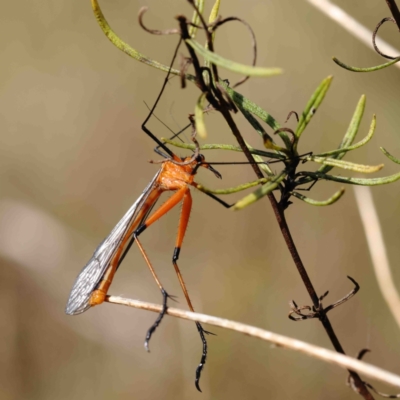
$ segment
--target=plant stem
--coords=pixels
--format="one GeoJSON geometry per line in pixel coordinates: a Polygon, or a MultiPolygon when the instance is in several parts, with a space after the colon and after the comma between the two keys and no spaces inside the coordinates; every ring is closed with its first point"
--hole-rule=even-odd
{"type": "MultiPolygon", "coordinates": [[[[270,201],[283,236],[289,251],[307,290],[315,308],[320,310],[320,318],[319,318],[335,349],[338,353],[345,354],[344,350],[340,343],[328,318],[323,309],[319,307],[319,299],[311,281],[303,264],[294,242],[287,224],[284,212],[277,202],[273,194],[269,194],[268,197],[270,201]]],[[[354,381],[356,387],[360,395],[369,400],[374,399],[357,373],[349,370],[349,372],[354,381]]]]}
{"type": "MultiPolygon", "coordinates": [[[[318,310],[319,306],[319,299],[305,268],[295,245],[285,218],[284,212],[277,202],[275,197],[271,192],[268,197],[275,214],[276,218],[289,251],[314,305],[318,310]]],[[[253,159],[232,117],[226,107],[222,106],[219,111],[221,112],[250,163],[253,159]]],[[[344,350],[340,343],[326,314],[323,310],[320,313],[320,320],[326,331],[335,349],[338,353],[345,354],[344,350]]],[[[359,394],[367,400],[373,400],[374,398],[368,390],[357,373],[349,370],[351,376],[357,389],[359,394]]],[[[258,178],[262,178],[263,176],[257,164],[251,163],[252,166],[258,178]]]]}
{"type": "MultiPolygon", "coordinates": [[[[319,309],[319,299],[305,268],[295,245],[285,218],[284,212],[277,202],[275,197],[271,192],[268,197],[275,214],[278,223],[289,251],[307,290],[315,307],[319,309]]],[[[250,163],[253,159],[232,117],[226,107],[222,106],[219,111],[221,112],[250,163]]],[[[344,350],[340,343],[326,314],[323,310],[320,313],[320,320],[326,331],[335,349],[338,353],[345,354],[344,350]]],[[[348,370],[360,395],[367,400],[372,400],[374,399],[357,373],[348,370]]],[[[252,166],[258,178],[262,178],[263,176],[257,164],[251,163],[252,166]]]]}
{"type": "MultiPolygon", "coordinates": [[[[201,67],[196,54],[186,42],[190,38],[187,26],[186,18],[182,16],[177,17],[181,30],[181,36],[185,43],[191,57],[196,74],[196,85],[206,94],[207,98],[214,108],[222,114],[246,157],[250,163],[258,179],[262,179],[264,177],[258,165],[253,162],[254,160],[235,122],[232,117],[229,105],[226,101],[221,91],[214,87],[210,91],[203,79],[201,67]]],[[[303,264],[297,251],[284,215],[284,210],[280,206],[271,192],[268,196],[278,222],[280,228],[290,253],[316,309],[319,309],[319,299],[303,264]]],[[[326,314],[322,310],[319,318],[325,329],[335,349],[338,353],[345,354],[341,345],[326,314]]],[[[358,393],[368,400],[374,399],[357,373],[349,370],[351,376],[358,393]]],[[[200,19],[207,36],[207,43],[209,50],[213,51],[212,39],[204,20],[200,14],[200,19]]],[[[217,66],[212,63],[213,78],[218,77],[217,66]]],[[[192,5],[194,0],[188,0],[192,5]]],[[[212,86],[212,80],[210,79],[210,83],[212,86]]]]}
{"type": "Polygon", "coordinates": [[[400,12],[395,1],[396,0],[386,0],[386,2],[390,10],[393,17],[396,22],[399,32],[400,30],[400,12]]]}
{"type": "MultiPolygon", "coordinates": [[[[275,214],[276,218],[289,251],[314,305],[318,310],[319,306],[319,299],[305,268],[295,245],[285,218],[284,211],[279,205],[274,195],[271,192],[268,197],[275,214]]],[[[254,160],[244,141],[242,136],[233,119],[228,109],[223,102],[219,110],[221,112],[243,151],[250,163],[254,160]]],[[[323,310],[320,313],[320,320],[324,327],[335,349],[338,353],[345,354],[344,350],[340,343],[326,314],[323,310]]],[[[374,399],[357,373],[349,370],[349,372],[354,381],[354,384],[357,389],[359,394],[367,400],[372,400],[374,399]]],[[[253,169],[260,180],[263,176],[258,164],[251,163],[253,169]]]]}
{"type": "MultiPolygon", "coordinates": [[[[237,322],[214,316],[196,313],[184,310],[168,307],[166,314],[179,318],[192,321],[196,321],[230,330],[273,343],[280,347],[299,352],[311,357],[327,362],[331,363],[345,369],[350,368],[358,371],[369,377],[400,388],[400,377],[390,372],[366,363],[357,359],[339,354],[336,352],[288,337],[258,328],[237,322]]],[[[160,313],[162,309],[162,305],[155,304],[116,296],[107,296],[105,301],[114,304],[123,305],[143,310],[160,313]]]]}

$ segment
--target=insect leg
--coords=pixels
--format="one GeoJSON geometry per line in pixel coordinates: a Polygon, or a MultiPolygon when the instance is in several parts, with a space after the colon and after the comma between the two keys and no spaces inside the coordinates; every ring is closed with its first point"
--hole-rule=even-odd
{"type": "Polygon", "coordinates": [[[159,325],[166,312],[167,308],[167,300],[169,296],[162,285],[143,247],[143,246],[136,236],[135,241],[149,268],[151,273],[159,288],[162,294],[163,298],[163,306],[161,311],[156,320],[147,332],[144,345],[147,351],[149,351],[149,342],[153,333],[159,325]]]}
{"type": "MultiPolygon", "coordinates": [[[[189,309],[194,313],[194,309],[187,289],[182,276],[181,272],[177,263],[179,256],[182,244],[187,227],[190,215],[192,204],[192,199],[190,189],[186,187],[186,191],[183,197],[183,200],[179,225],[175,248],[174,251],[172,261],[181,287],[187,302],[189,309]]],[[[197,329],[199,333],[203,346],[202,354],[200,362],[196,370],[195,379],[195,387],[201,392],[199,384],[201,373],[205,364],[207,356],[207,342],[205,336],[206,332],[198,321],[196,323],[197,329]]]]}
{"type": "Polygon", "coordinates": [[[141,233],[152,224],[158,220],[180,202],[181,202],[187,189],[184,187],[176,192],[163,204],[134,232],[133,237],[139,248],[161,292],[163,297],[163,307],[159,315],[154,323],[147,332],[145,342],[145,347],[148,351],[149,347],[149,342],[152,335],[159,325],[166,312],[167,308],[167,301],[168,297],[170,297],[163,287],[156,274],[153,267],[138,238],[141,233]]]}

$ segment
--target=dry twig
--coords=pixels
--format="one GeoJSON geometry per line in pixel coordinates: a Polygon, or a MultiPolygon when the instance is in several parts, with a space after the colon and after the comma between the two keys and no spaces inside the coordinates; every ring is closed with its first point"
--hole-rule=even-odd
{"type": "Polygon", "coordinates": [[[379,219],[373,200],[371,190],[367,187],[358,186],[354,187],[355,195],[368,244],[374,270],[381,293],[400,329],[400,297],[396,288],[391,271],[379,219]]]}
{"type": "MultiPolygon", "coordinates": [[[[367,377],[398,387],[400,387],[400,376],[394,374],[372,365],[327,349],[323,348],[281,335],[252,326],[221,318],[198,313],[191,312],[169,307],[166,312],[168,315],[184,319],[208,324],[228,329],[270,342],[278,346],[301,352],[307,355],[339,366],[345,369],[351,370],[362,374],[367,377]]],[[[110,303],[124,305],[136,308],[160,313],[162,306],[137,300],[133,300],[115,296],[107,296],[106,301],[110,303]]]]}
{"type": "MultiPolygon", "coordinates": [[[[374,32],[361,24],[339,7],[328,0],[306,0],[324,14],[330,18],[371,49],[374,50],[371,38],[374,32]]],[[[385,41],[379,38],[376,38],[376,43],[381,51],[387,54],[395,55],[400,54],[400,51],[389,44],[385,41]]],[[[396,67],[400,68],[400,63],[396,63],[396,67]]]]}

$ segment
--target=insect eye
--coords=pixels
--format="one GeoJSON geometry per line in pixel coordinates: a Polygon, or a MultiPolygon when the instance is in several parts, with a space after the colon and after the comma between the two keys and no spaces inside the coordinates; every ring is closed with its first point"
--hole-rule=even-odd
{"type": "Polygon", "coordinates": [[[197,162],[204,162],[205,160],[205,159],[204,155],[200,154],[199,154],[196,159],[197,162]]]}

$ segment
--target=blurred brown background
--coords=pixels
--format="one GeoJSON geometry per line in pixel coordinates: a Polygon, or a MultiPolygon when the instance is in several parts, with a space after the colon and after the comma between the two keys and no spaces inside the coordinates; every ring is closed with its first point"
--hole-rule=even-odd
{"type": "MultiPolygon", "coordinates": [[[[93,17],[89,1],[45,1],[37,2],[7,2],[1,13],[0,171],[1,177],[0,220],[0,339],[0,399],[7,399],[239,399],[349,399],[357,396],[345,385],[346,371],[232,332],[210,327],[218,336],[209,338],[209,358],[201,380],[203,395],[196,392],[193,381],[201,347],[194,324],[167,317],[152,339],[150,355],[142,348],[146,331],[157,315],[108,303],[76,317],[65,316],[64,307],[74,280],[97,246],[139,195],[158,168],[146,161],[159,158],[140,126],[148,112],[144,102],[152,105],[165,75],[125,56],[106,39],[93,17]]],[[[334,82],[323,105],[305,133],[300,152],[330,150],[339,144],[361,93],[369,99],[359,138],[365,136],[373,113],[377,113],[377,132],[372,141],[347,159],[364,163],[386,163],[382,176],[398,172],[399,166],[388,163],[377,146],[383,146],[400,157],[400,70],[393,68],[372,74],[355,74],[340,69],[331,60],[332,55],[356,66],[371,66],[382,62],[380,58],[304,1],[228,1],[222,2],[222,16],[238,15],[253,26],[259,42],[258,65],[284,68],[284,76],[251,80],[239,90],[283,122],[290,110],[301,111],[312,92],[323,78],[334,73],[334,82]]],[[[240,321],[331,348],[327,337],[317,320],[294,324],[287,317],[289,299],[305,305],[310,302],[282,239],[266,199],[241,212],[230,212],[200,193],[193,193],[194,208],[179,262],[197,311],[240,321]]],[[[330,290],[326,304],[343,296],[352,287],[345,275],[355,277],[362,289],[352,301],[330,313],[331,321],[346,351],[352,356],[365,346],[373,350],[366,360],[398,373],[400,349],[399,331],[378,290],[351,187],[341,201],[330,208],[314,208],[296,200],[286,215],[299,251],[319,293],[330,290]]],[[[156,28],[176,27],[175,14],[192,15],[186,1],[133,0],[100,0],[104,14],[117,33],[139,51],[168,65],[178,37],[153,37],[139,29],[136,16],[140,7],[148,4],[147,25],[156,28]]],[[[143,235],[143,242],[168,292],[179,296],[179,306],[186,307],[171,264],[179,210],[173,211],[143,235]]],[[[109,293],[159,303],[160,294],[136,248],[132,248],[109,293]]],[[[373,189],[394,273],[398,282],[399,183],[373,189]]],[[[175,131],[185,125],[198,94],[193,85],[181,92],[177,78],[171,81],[156,114],[175,131]]],[[[235,22],[220,29],[215,48],[223,55],[248,64],[250,57],[248,32],[235,22]]],[[[372,30],[378,21],[389,14],[384,0],[336,1],[372,30]]],[[[224,179],[218,182],[208,171],[201,171],[196,180],[216,188],[232,186],[255,178],[250,166],[219,167],[224,179]]],[[[216,113],[207,118],[210,143],[236,143],[216,113]]],[[[338,189],[339,185],[319,183],[311,196],[322,200],[338,189]]],[[[240,117],[236,118],[246,137],[257,148],[262,143],[240,117]]],[[[381,36],[399,48],[395,26],[383,27],[381,36]]],[[[224,152],[206,153],[209,160],[241,159],[224,152]]],[[[168,136],[166,129],[153,119],[149,127],[160,136],[168,136]]],[[[233,83],[238,76],[225,74],[233,83]]]]}

